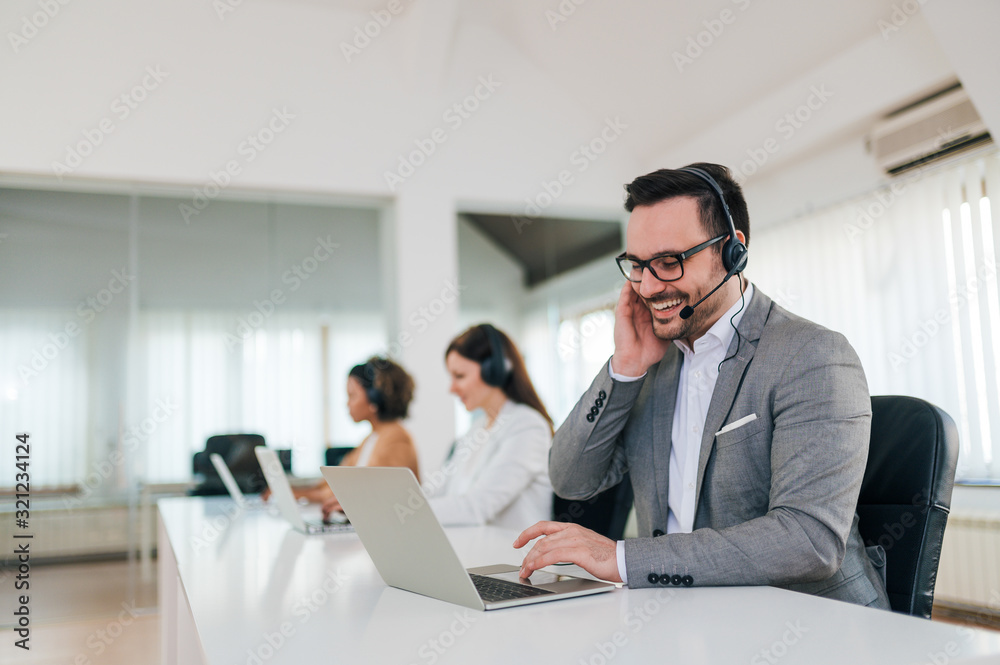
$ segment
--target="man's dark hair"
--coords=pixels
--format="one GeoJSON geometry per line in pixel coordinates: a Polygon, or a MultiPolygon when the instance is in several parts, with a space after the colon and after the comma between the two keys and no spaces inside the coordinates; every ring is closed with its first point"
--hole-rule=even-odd
{"type": "MultiPolygon", "coordinates": [[[[627,196],[623,207],[630,213],[638,206],[649,206],[672,198],[686,196],[694,198],[698,201],[700,219],[710,238],[729,234],[729,227],[724,210],[717,194],[706,181],[696,175],[681,170],[661,169],[637,178],[625,186],[627,196]]],[[[727,167],[709,163],[694,163],[687,167],[701,169],[710,175],[719,185],[732,215],[735,228],[745,235],[745,245],[749,245],[750,235],[748,210],[741,188],[735,181],[727,167]]],[[[721,251],[722,244],[716,244],[715,251],[721,251]]]]}

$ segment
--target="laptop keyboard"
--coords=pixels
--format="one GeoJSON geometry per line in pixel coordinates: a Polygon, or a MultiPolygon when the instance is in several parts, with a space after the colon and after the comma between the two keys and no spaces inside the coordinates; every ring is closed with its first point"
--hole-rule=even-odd
{"type": "Polygon", "coordinates": [[[480,596],[486,602],[494,602],[533,597],[553,593],[547,590],[491,577],[469,573],[480,596]]]}
{"type": "Polygon", "coordinates": [[[354,527],[349,523],[325,523],[313,520],[304,520],[309,531],[315,533],[329,533],[354,532],[354,527]]]}

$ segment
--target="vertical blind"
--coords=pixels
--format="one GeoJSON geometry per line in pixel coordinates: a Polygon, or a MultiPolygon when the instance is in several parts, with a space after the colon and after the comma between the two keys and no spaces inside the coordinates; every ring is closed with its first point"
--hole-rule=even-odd
{"type": "Polygon", "coordinates": [[[924,398],[947,411],[957,423],[961,445],[958,473],[959,480],[1000,480],[1000,445],[994,437],[1000,432],[1000,324],[993,205],[1000,190],[1000,154],[994,151],[948,165],[902,176],[876,192],[805,218],[753,231],[747,274],[757,286],[785,308],[847,335],[863,362],[872,394],[904,394],[924,398]]]}
{"type": "Polygon", "coordinates": [[[346,410],[346,382],[349,369],[385,347],[384,326],[379,316],[358,314],[334,316],[308,312],[282,312],[274,314],[266,324],[235,344],[232,334],[233,313],[164,311],[143,313],[140,318],[139,345],[142,350],[139,403],[148,405],[148,414],[163,417],[163,410],[155,412],[156,404],[177,406],[162,422],[155,422],[151,432],[142,437],[142,476],[147,482],[174,481],[191,476],[191,454],[204,448],[206,438],[214,434],[245,432],[261,433],[270,447],[293,450],[293,471],[303,475],[315,475],[325,447],[323,390],[330,392],[329,412],[333,445],[357,445],[365,430],[351,421],[346,410]],[[327,371],[323,373],[322,343],[325,334],[328,346],[327,371]]]}

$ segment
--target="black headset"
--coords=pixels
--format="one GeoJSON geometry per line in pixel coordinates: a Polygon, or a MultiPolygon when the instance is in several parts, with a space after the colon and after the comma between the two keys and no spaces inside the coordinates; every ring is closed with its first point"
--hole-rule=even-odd
{"type": "Polygon", "coordinates": [[[365,388],[368,401],[375,407],[378,413],[381,413],[384,407],[385,399],[382,391],[378,389],[376,385],[377,371],[376,365],[370,361],[365,363],[363,371],[365,378],[369,380],[371,385],[365,388]]]}
{"type": "Polygon", "coordinates": [[[481,377],[487,385],[503,388],[510,378],[510,364],[503,352],[502,340],[498,331],[491,324],[482,324],[478,327],[485,333],[490,346],[490,356],[480,361],[481,377]]]}
{"type": "Polygon", "coordinates": [[[717,195],[721,203],[728,222],[730,235],[722,247],[721,254],[723,266],[727,272],[739,273],[745,270],[748,259],[748,249],[745,244],[738,239],[733,219],[727,203],[724,197],[722,189],[715,179],[704,170],[693,167],[684,167],[677,170],[694,175],[708,183],[717,195]]]}

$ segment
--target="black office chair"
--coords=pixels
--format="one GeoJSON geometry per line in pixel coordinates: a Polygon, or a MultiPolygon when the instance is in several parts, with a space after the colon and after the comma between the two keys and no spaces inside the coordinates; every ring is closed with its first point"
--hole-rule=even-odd
{"type": "Polygon", "coordinates": [[[945,527],[949,511],[959,448],[958,433],[954,422],[948,414],[924,400],[905,396],[875,396],[871,398],[873,414],[869,454],[858,503],[859,529],[866,546],[880,545],[885,551],[887,591],[892,611],[930,619],[934,589],[945,527]]]}
{"type": "Polygon", "coordinates": [[[351,446],[335,446],[325,449],[325,466],[339,466],[345,455],[355,449],[351,446]]]}
{"type": "MultiPolygon", "coordinates": [[[[248,493],[256,493],[262,491],[266,484],[254,451],[254,447],[266,445],[264,437],[258,434],[229,434],[211,436],[206,440],[205,450],[194,454],[192,461],[192,472],[204,479],[188,493],[194,496],[206,496],[227,494],[226,490],[210,460],[210,455],[214,453],[222,456],[242,491],[248,493]]],[[[279,458],[286,470],[290,470],[290,451],[286,451],[283,460],[279,450],[279,458]]]]}
{"type": "Polygon", "coordinates": [[[568,500],[553,494],[553,520],[578,524],[616,541],[622,539],[628,515],[633,503],[633,489],[627,473],[619,484],[587,500],[568,500]]]}

